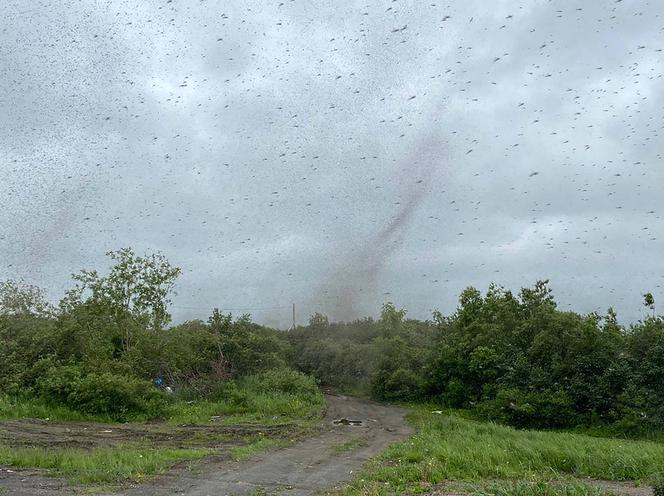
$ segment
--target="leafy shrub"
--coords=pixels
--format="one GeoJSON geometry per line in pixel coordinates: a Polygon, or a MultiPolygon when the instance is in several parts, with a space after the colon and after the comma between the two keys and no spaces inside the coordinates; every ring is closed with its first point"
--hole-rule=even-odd
{"type": "Polygon", "coordinates": [[[122,418],[129,414],[143,414],[149,417],[157,417],[165,415],[166,405],[166,397],[152,386],[150,382],[132,377],[114,375],[110,373],[89,374],[81,379],[76,389],[69,397],[70,402],[78,409],[84,412],[94,414],[108,414],[113,417],[122,418]]]}
{"type": "Polygon", "coordinates": [[[44,399],[55,404],[68,404],[70,395],[74,392],[83,375],[80,367],[71,365],[69,366],[52,367],[45,371],[43,376],[38,380],[38,389],[44,399]]]}
{"type": "MultiPolygon", "coordinates": [[[[381,358],[371,378],[371,394],[375,399],[393,401],[414,401],[420,399],[424,396],[426,382],[424,373],[427,354],[420,344],[413,342],[415,335],[404,322],[397,321],[392,312],[388,321],[382,325],[387,326],[390,336],[380,340],[381,358]]],[[[398,314],[396,318],[402,318],[404,314],[398,314]]]]}
{"type": "Polygon", "coordinates": [[[64,405],[83,413],[95,415],[106,415],[117,420],[124,420],[130,417],[139,416],[152,418],[166,415],[167,398],[152,386],[150,382],[130,376],[117,375],[111,372],[91,373],[86,373],[76,366],[62,366],[51,368],[39,381],[39,391],[43,399],[54,404],[64,405]]]}
{"type": "Polygon", "coordinates": [[[421,397],[424,384],[422,377],[412,370],[404,368],[399,368],[393,371],[383,371],[375,376],[372,382],[372,387],[371,391],[374,398],[391,401],[411,401],[416,400],[421,397]]]}
{"type": "Polygon", "coordinates": [[[55,332],[53,321],[29,316],[0,316],[0,377],[0,392],[11,394],[22,394],[33,387],[38,376],[36,366],[42,358],[48,356],[52,346],[52,339],[55,332]]]}
{"type": "Polygon", "coordinates": [[[555,391],[547,390],[539,392],[526,392],[516,389],[500,389],[495,399],[483,402],[477,406],[476,411],[483,416],[522,428],[559,428],[572,426],[578,417],[567,394],[562,391],[555,391]]]}
{"type": "Polygon", "coordinates": [[[223,387],[220,391],[220,396],[225,401],[240,411],[245,411],[249,409],[250,403],[250,396],[247,390],[239,388],[237,383],[235,381],[231,381],[223,386],[223,387]]]}
{"type": "MultiPolygon", "coordinates": [[[[288,336],[293,347],[292,352],[291,363],[299,370],[315,376],[323,385],[330,386],[346,390],[356,390],[367,389],[371,372],[375,366],[377,353],[376,347],[368,343],[362,343],[346,338],[339,337],[331,338],[323,337],[326,331],[315,328],[309,332],[301,331],[288,336]]],[[[329,326],[336,330],[338,326],[329,326]]]]}
{"type": "Polygon", "coordinates": [[[294,396],[307,397],[318,395],[319,393],[316,381],[314,378],[303,373],[287,368],[280,368],[267,371],[246,378],[241,382],[245,388],[255,392],[268,393],[273,393],[277,392],[289,394],[294,396]]]}

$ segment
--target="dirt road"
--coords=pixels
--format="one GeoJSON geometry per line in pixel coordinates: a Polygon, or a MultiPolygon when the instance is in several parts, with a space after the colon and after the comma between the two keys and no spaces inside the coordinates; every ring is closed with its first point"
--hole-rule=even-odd
{"type": "MultiPolygon", "coordinates": [[[[403,419],[405,413],[402,409],[346,396],[326,395],[327,409],[323,422],[325,427],[322,434],[302,441],[288,448],[269,452],[241,462],[212,458],[196,464],[195,470],[176,468],[146,483],[126,488],[119,492],[98,494],[130,496],[154,496],[178,494],[195,496],[218,495],[243,495],[259,490],[269,494],[278,492],[285,495],[310,495],[326,489],[332,489],[347,482],[366,460],[391,444],[410,435],[411,431],[403,419]]],[[[69,487],[61,480],[48,477],[37,471],[8,470],[0,466],[0,495],[60,496],[79,492],[77,488],[69,487]]],[[[31,430],[27,429],[32,444],[34,440],[31,430]]],[[[84,443],[77,436],[75,444],[84,443]]]]}
{"type": "Polygon", "coordinates": [[[243,462],[224,463],[218,466],[207,467],[204,473],[195,477],[174,473],[157,478],[148,486],[144,485],[123,493],[130,496],[178,494],[195,496],[240,495],[263,489],[267,494],[278,493],[291,496],[311,495],[323,490],[337,487],[350,480],[366,460],[384,449],[389,445],[410,435],[411,431],[403,419],[405,411],[398,408],[345,396],[327,395],[326,399],[328,406],[324,421],[330,426],[330,430],[285,449],[267,453],[243,462]],[[358,426],[349,421],[361,421],[358,426]]]}

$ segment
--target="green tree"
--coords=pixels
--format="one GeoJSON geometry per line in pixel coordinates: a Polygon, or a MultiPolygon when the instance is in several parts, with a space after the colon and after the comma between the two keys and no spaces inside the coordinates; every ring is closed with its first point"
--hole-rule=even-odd
{"type": "Polygon", "coordinates": [[[7,280],[0,283],[0,315],[29,316],[48,318],[53,317],[56,312],[54,307],[48,302],[42,289],[36,286],[12,280],[7,280]]]}
{"type": "Polygon", "coordinates": [[[114,316],[117,323],[124,329],[123,346],[125,352],[131,348],[133,322],[142,322],[146,327],[156,331],[164,328],[171,318],[167,310],[175,281],[181,272],[180,268],[172,266],[161,253],[138,256],[129,247],[118,250],[106,253],[115,262],[106,276],[100,276],[97,271],[82,271],[72,276],[77,283],[76,287],[67,293],[61,304],[62,308],[70,311],[84,302],[94,303],[110,311],[114,316]]]}
{"type": "Polygon", "coordinates": [[[245,314],[234,320],[231,314],[225,315],[215,308],[212,315],[208,320],[209,328],[219,339],[219,353],[223,360],[229,364],[231,376],[238,377],[252,374],[273,368],[278,368],[284,366],[286,357],[285,342],[279,339],[274,331],[252,322],[250,315],[245,314]]]}
{"type": "Polygon", "coordinates": [[[652,311],[653,315],[654,318],[655,314],[655,301],[654,297],[651,292],[650,294],[649,292],[643,295],[644,299],[644,306],[652,311]]]}
{"type": "Polygon", "coordinates": [[[327,316],[321,313],[315,312],[309,319],[309,327],[316,329],[326,328],[329,324],[329,321],[327,316]]]}
{"type": "Polygon", "coordinates": [[[402,309],[397,309],[393,303],[389,302],[383,305],[382,307],[380,323],[385,337],[397,335],[400,330],[405,318],[406,310],[402,309]]]}

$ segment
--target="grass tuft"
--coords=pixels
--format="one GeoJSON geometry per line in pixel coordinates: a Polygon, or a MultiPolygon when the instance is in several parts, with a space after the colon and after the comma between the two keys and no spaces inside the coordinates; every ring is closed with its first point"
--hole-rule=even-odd
{"type": "Polygon", "coordinates": [[[82,413],[62,405],[51,405],[37,398],[30,398],[12,397],[0,395],[0,419],[11,419],[32,418],[56,420],[63,421],[95,421],[108,423],[114,421],[110,416],[96,415],[90,415],[82,413]]]}
{"type": "Polygon", "coordinates": [[[340,444],[335,445],[333,448],[335,452],[340,454],[354,451],[364,447],[368,447],[368,441],[364,438],[356,438],[340,444]]]}
{"type": "Polygon", "coordinates": [[[234,461],[242,461],[260,453],[262,453],[271,449],[282,448],[291,444],[289,441],[264,437],[260,437],[246,445],[237,447],[231,449],[231,456],[234,461]]]}
{"type": "Polygon", "coordinates": [[[107,483],[128,480],[138,480],[164,471],[178,461],[199,459],[208,455],[210,451],[202,449],[165,449],[145,450],[114,448],[87,450],[66,449],[14,448],[0,447],[0,464],[21,468],[37,468],[46,469],[50,475],[64,476],[71,481],[79,483],[107,483]]]}

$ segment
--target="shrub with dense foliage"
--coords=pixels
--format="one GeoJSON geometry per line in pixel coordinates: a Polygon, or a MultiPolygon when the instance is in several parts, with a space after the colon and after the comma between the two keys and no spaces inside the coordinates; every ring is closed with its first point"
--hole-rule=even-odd
{"type": "Polygon", "coordinates": [[[41,398],[48,403],[67,406],[82,413],[92,415],[100,415],[119,420],[125,420],[128,414],[155,417],[164,416],[167,407],[166,397],[155,388],[150,381],[143,380],[128,374],[121,374],[110,372],[86,372],[80,367],[69,365],[49,368],[38,380],[37,391],[41,398]]]}

